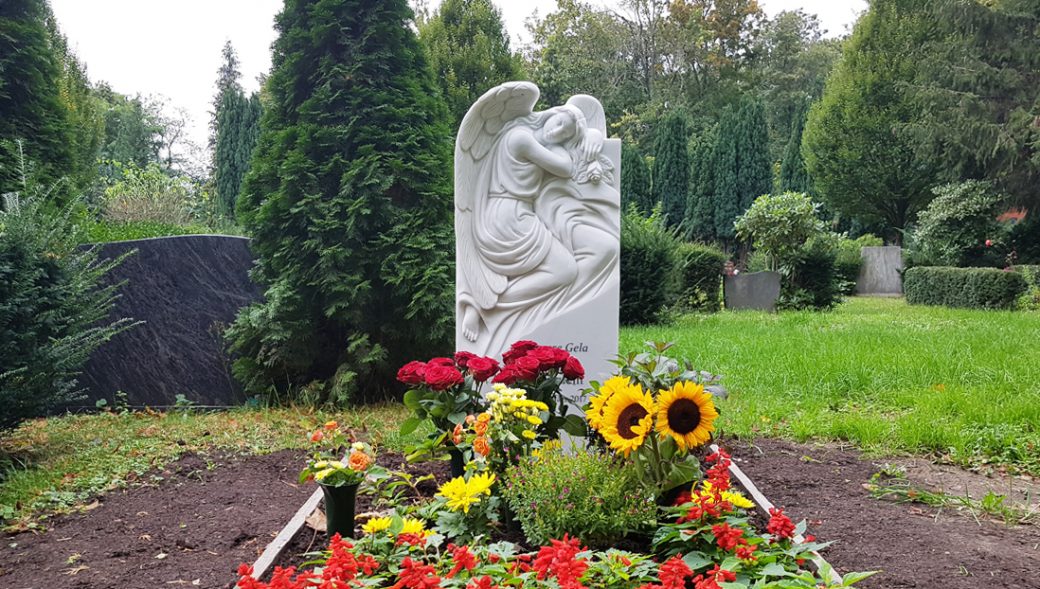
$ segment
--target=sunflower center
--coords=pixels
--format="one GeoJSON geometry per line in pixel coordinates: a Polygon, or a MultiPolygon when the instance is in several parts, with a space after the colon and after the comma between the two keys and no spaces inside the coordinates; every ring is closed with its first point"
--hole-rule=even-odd
{"type": "Polygon", "coordinates": [[[671,404],[667,411],[668,427],[682,436],[695,430],[700,423],[701,417],[701,413],[697,404],[693,401],[689,399],[678,399],[671,404]]]}
{"type": "Polygon", "coordinates": [[[632,439],[638,437],[633,428],[638,426],[641,420],[649,414],[640,404],[631,404],[623,409],[618,418],[617,428],[619,436],[625,439],[632,439]]]}

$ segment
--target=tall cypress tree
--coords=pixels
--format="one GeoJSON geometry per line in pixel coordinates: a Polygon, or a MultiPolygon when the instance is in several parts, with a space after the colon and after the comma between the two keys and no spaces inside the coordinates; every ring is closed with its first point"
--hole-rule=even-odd
{"type": "Polygon", "coordinates": [[[737,128],[736,147],[738,162],[737,187],[739,198],[739,214],[743,214],[759,196],[771,193],[773,188],[771,159],[769,153],[768,128],[763,105],[759,100],[745,100],[741,106],[738,116],[739,124],[737,128]]]}
{"type": "Polygon", "coordinates": [[[684,223],[687,238],[708,242],[715,239],[715,220],[714,151],[717,134],[710,130],[701,134],[694,143],[690,166],[690,180],[685,222],[684,223]]]}
{"type": "Polygon", "coordinates": [[[264,301],[243,310],[229,332],[232,348],[241,355],[233,370],[250,392],[306,391],[314,401],[383,396],[394,386],[393,370],[409,358],[424,357],[451,344],[453,316],[451,141],[447,113],[410,22],[414,18],[406,0],[287,0],[275,23],[279,34],[273,48],[273,70],[264,90],[268,93],[260,137],[238,206],[239,218],[253,235],[252,248],[258,259],[254,276],[266,289],[264,301]]]}
{"type": "Polygon", "coordinates": [[[650,173],[645,159],[636,146],[623,142],[622,148],[621,175],[621,205],[623,210],[627,210],[630,205],[634,204],[636,208],[645,214],[649,214],[653,207],[653,202],[651,192],[650,173]]]}
{"type": "Polygon", "coordinates": [[[655,154],[652,191],[654,202],[661,203],[669,227],[679,226],[684,219],[689,181],[689,160],[687,146],[688,137],[686,116],[680,112],[674,112],[665,118],[659,129],[655,144],[655,154]]]}
{"type": "Polygon", "coordinates": [[[223,62],[218,74],[217,102],[214,109],[213,158],[213,173],[216,194],[221,213],[226,217],[233,218],[235,205],[241,190],[243,179],[248,171],[251,154],[257,140],[259,120],[259,97],[247,98],[239,82],[238,59],[231,44],[227,41],[223,50],[223,62]]]}
{"type": "MultiPolygon", "coordinates": [[[[22,190],[16,141],[22,140],[26,159],[36,166],[36,179],[48,188],[74,168],[73,143],[69,130],[67,111],[60,98],[59,83],[62,72],[60,63],[47,22],[50,12],[45,0],[6,0],[0,4],[0,194],[22,190]]],[[[60,197],[69,194],[68,188],[58,187],[49,194],[60,197]]]]}
{"type": "Polygon", "coordinates": [[[784,151],[780,169],[779,186],[781,192],[790,192],[811,193],[811,181],[801,152],[802,138],[807,111],[803,110],[794,120],[790,137],[784,151]]]}
{"type": "Polygon", "coordinates": [[[742,213],[738,183],[739,162],[737,149],[738,119],[732,110],[727,110],[721,119],[713,151],[714,219],[714,232],[718,239],[729,239],[735,236],[734,225],[735,219],[742,213]]]}

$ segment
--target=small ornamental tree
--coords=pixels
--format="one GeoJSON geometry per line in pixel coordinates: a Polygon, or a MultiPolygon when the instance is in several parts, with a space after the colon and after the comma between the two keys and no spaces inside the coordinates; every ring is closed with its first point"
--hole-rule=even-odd
{"type": "Polygon", "coordinates": [[[735,223],[735,232],[740,239],[750,241],[753,245],[766,253],[769,258],[771,267],[774,271],[789,263],[809,238],[823,230],[823,224],[817,217],[818,206],[804,193],[788,192],[776,195],[762,195],[751,206],[735,223]]]}
{"type": "Polygon", "coordinates": [[[265,287],[265,300],[243,310],[228,333],[232,350],[239,355],[233,371],[250,393],[286,395],[306,392],[305,400],[319,402],[384,397],[394,385],[392,368],[450,345],[452,330],[451,134],[447,124],[448,115],[410,22],[414,16],[405,0],[324,0],[317,2],[288,2],[275,21],[278,32],[260,137],[236,212],[250,233],[257,264],[253,277],[265,287]]]}
{"type": "Polygon", "coordinates": [[[914,236],[914,242],[919,249],[919,260],[933,265],[950,266],[974,266],[999,264],[1003,258],[995,252],[1004,250],[1007,231],[997,218],[1008,199],[988,182],[971,180],[965,182],[941,186],[934,189],[936,197],[919,216],[919,224],[914,236]]]}

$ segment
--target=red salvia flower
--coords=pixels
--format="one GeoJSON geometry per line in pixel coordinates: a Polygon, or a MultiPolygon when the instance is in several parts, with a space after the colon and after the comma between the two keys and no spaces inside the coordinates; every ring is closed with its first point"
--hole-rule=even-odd
{"type": "Polygon", "coordinates": [[[783,514],[783,509],[775,508],[770,508],[769,512],[771,516],[769,523],[767,525],[767,532],[773,535],[776,540],[793,538],[795,526],[787,515],[783,514]]]}
{"type": "Polygon", "coordinates": [[[712,526],[711,531],[714,536],[719,547],[725,551],[734,551],[743,535],[743,530],[737,528],[733,528],[727,523],[712,526]]]}
{"type": "Polygon", "coordinates": [[[674,556],[663,564],[660,568],[658,575],[661,585],[663,589],[685,589],[686,583],[686,579],[692,575],[692,571],[679,556],[674,556]]]}
{"type": "Polygon", "coordinates": [[[459,572],[464,569],[468,571],[474,569],[477,565],[477,559],[470,550],[468,546],[464,546],[458,547],[453,544],[449,544],[448,549],[452,554],[452,558],[454,562],[454,567],[444,576],[447,578],[453,578],[459,572]]]}
{"type": "Polygon", "coordinates": [[[430,565],[425,565],[418,561],[413,561],[410,557],[406,557],[402,560],[397,582],[390,589],[440,589],[440,577],[436,575],[434,567],[430,565]]]}
{"type": "Polygon", "coordinates": [[[589,566],[585,559],[578,559],[575,555],[587,549],[580,546],[580,541],[565,534],[562,540],[551,540],[551,546],[542,546],[533,564],[533,569],[537,571],[540,581],[550,575],[555,577],[561,589],[586,589],[580,584],[580,579],[589,566]]]}

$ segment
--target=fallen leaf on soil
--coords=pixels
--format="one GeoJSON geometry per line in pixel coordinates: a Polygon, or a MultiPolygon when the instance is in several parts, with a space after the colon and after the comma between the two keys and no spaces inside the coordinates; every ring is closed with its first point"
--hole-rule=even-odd
{"type": "Polygon", "coordinates": [[[164,553],[160,553],[156,555],[155,558],[161,560],[166,558],[168,554],[164,553]]]}
{"type": "Polygon", "coordinates": [[[87,505],[81,507],[81,510],[85,512],[94,510],[101,506],[101,504],[97,499],[91,503],[87,505]]]}
{"type": "Polygon", "coordinates": [[[315,509],[305,521],[305,522],[310,528],[320,532],[325,532],[327,529],[326,517],[323,511],[319,509],[315,509]]]}

